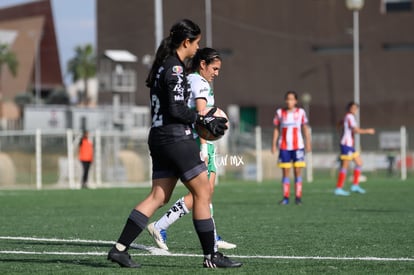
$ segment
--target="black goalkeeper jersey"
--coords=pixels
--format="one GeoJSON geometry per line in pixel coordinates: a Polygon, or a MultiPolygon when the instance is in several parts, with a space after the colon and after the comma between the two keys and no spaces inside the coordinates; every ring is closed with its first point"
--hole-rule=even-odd
{"type": "Polygon", "coordinates": [[[151,112],[152,122],[148,143],[154,145],[163,145],[176,142],[182,140],[192,139],[192,125],[196,119],[196,112],[187,106],[188,100],[191,94],[185,72],[185,66],[178,56],[175,55],[168,58],[158,70],[154,84],[150,89],[151,112]]]}

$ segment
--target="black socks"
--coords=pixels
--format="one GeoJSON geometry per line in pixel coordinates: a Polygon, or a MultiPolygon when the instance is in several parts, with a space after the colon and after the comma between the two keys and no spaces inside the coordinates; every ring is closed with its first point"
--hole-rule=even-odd
{"type": "Polygon", "coordinates": [[[200,241],[203,251],[204,255],[210,255],[214,253],[215,240],[214,227],[214,223],[212,218],[204,220],[193,220],[194,226],[200,241]]]}
{"type": "Polygon", "coordinates": [[[146,226],[149,218],[140,212],[135,209],[134,208],[131,212],[122,232],[118,240],[118,244],[119,242],[127,247],[131,246],[130,245],[143,230],[146,226]]]}

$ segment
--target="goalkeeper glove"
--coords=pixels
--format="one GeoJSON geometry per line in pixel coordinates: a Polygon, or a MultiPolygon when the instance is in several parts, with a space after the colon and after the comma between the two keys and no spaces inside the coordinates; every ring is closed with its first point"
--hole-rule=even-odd
{"type": "Polygon", "coordinates": [[[226,124],[228,120],[226,118],[213,116],[216,111],[217,109],[218,108],[214,107],[205,115],[197,115],[196,124],[197,124],[205,128],[212,134],[216,137],[218,137],[224,135],[224,132],[227,128],[226,124]]]}

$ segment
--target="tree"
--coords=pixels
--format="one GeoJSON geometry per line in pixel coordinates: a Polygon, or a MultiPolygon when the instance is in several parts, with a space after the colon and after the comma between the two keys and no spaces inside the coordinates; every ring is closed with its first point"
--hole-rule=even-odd
{"type": "Polygon", "coordinates": [[[46,104],[59,105],[69,105],[70,103],[69,95],[68,94],[65,89],[61,87],[61,88],[54,89],[52,92],[46,100],[46,104]]]}
{"type": "Polygon", "coordinates": [[[15,53],[10,50],[8,45],[4,44],[0,44],[0,118],[2,118],[2,99],[3,95],[2,86],[2,82],[3,68],[7,66],[8,69],[14,77],[17,75],[18,63],[15,53]]]}
{"type": "Polygon", "coordinates": [[[17,75],[18,62],[15,53],[10,50],[8,45],[4,44],[0,44],[0,94],[2,91],[2,78],[3,68],[6,66],[14,77],[17,75]]]}
{"type": "Polygon", "coordinates": [[[87,44],[83,46],[77,46],[75,49],[75,56],[68,61],[67,68],[68,72],[72,75],[73,82],[80,80],[84,82],[84,87],[83,101],[86,106],[89,100],[88,85],[88,80],[96,75],[96,59],[95,54],[93,48],[91,44],[87,44]]]}

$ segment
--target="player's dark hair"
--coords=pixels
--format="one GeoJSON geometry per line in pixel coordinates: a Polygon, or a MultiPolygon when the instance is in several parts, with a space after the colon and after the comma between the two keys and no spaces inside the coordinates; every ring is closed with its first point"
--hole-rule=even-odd
{"type": "Polygon", "coordinates": [[[356,105],[358,108],[359,104],[354,101],[350,101],[346,106],[346,111],[349,112],[350,112],[350,111],[352,107],[352,106],[356,105]]]}
{"type": "Polygon", "coordinates": [[[88,135],[88,131],[84,130],[86,131],[83,131],[82,136],[79,143],[79,147],[80,145],[81,147],[84,140],[85,137],[86,139],[88,135]]]}
{"type": "Polygon", "coordinates": [[[213,48],[205,47],[205,48],[197,50],[196,54],[195,55],[187,65],[188,70],[191,72],[195,72],[199,71],[201,61],[205,61],[206,65],[210,64],[216,60],[222,60],[219,52],[213,48]]]}
{"type": "Polygon", "coordinates": [[[163,39],[157,50],[154,62],[147,77],[146,82],[147,87],[152,87],[154,83],[156,75],[160,66],[164,63],[167,58],[174,55],[181,44],[184,40],[189,39],[192,43],[201,34],[201,30],[197,24],[188,19],[183,19],[172,26],[170,30],[169,36],[163,39]]]}
{"type": "Polygon", "coordinates": [[[287,99],[289,95],[293,95],[296,101],[297,99],[298,101],[298,95],[295,91],[291,90],[290,90],[286,92],[284,98],[287,99]]]}
{"type": "MultiPolygon", "coordinates": [[[[285,100],[287,99],[289,95],[293,95],[296,101],[298,101],[298,95],[296,91],[290,90],[286,92],[285,95],[285,100]]],[[[295,107],[297,107],[297,103],[296,102],[295,107]]]]}

